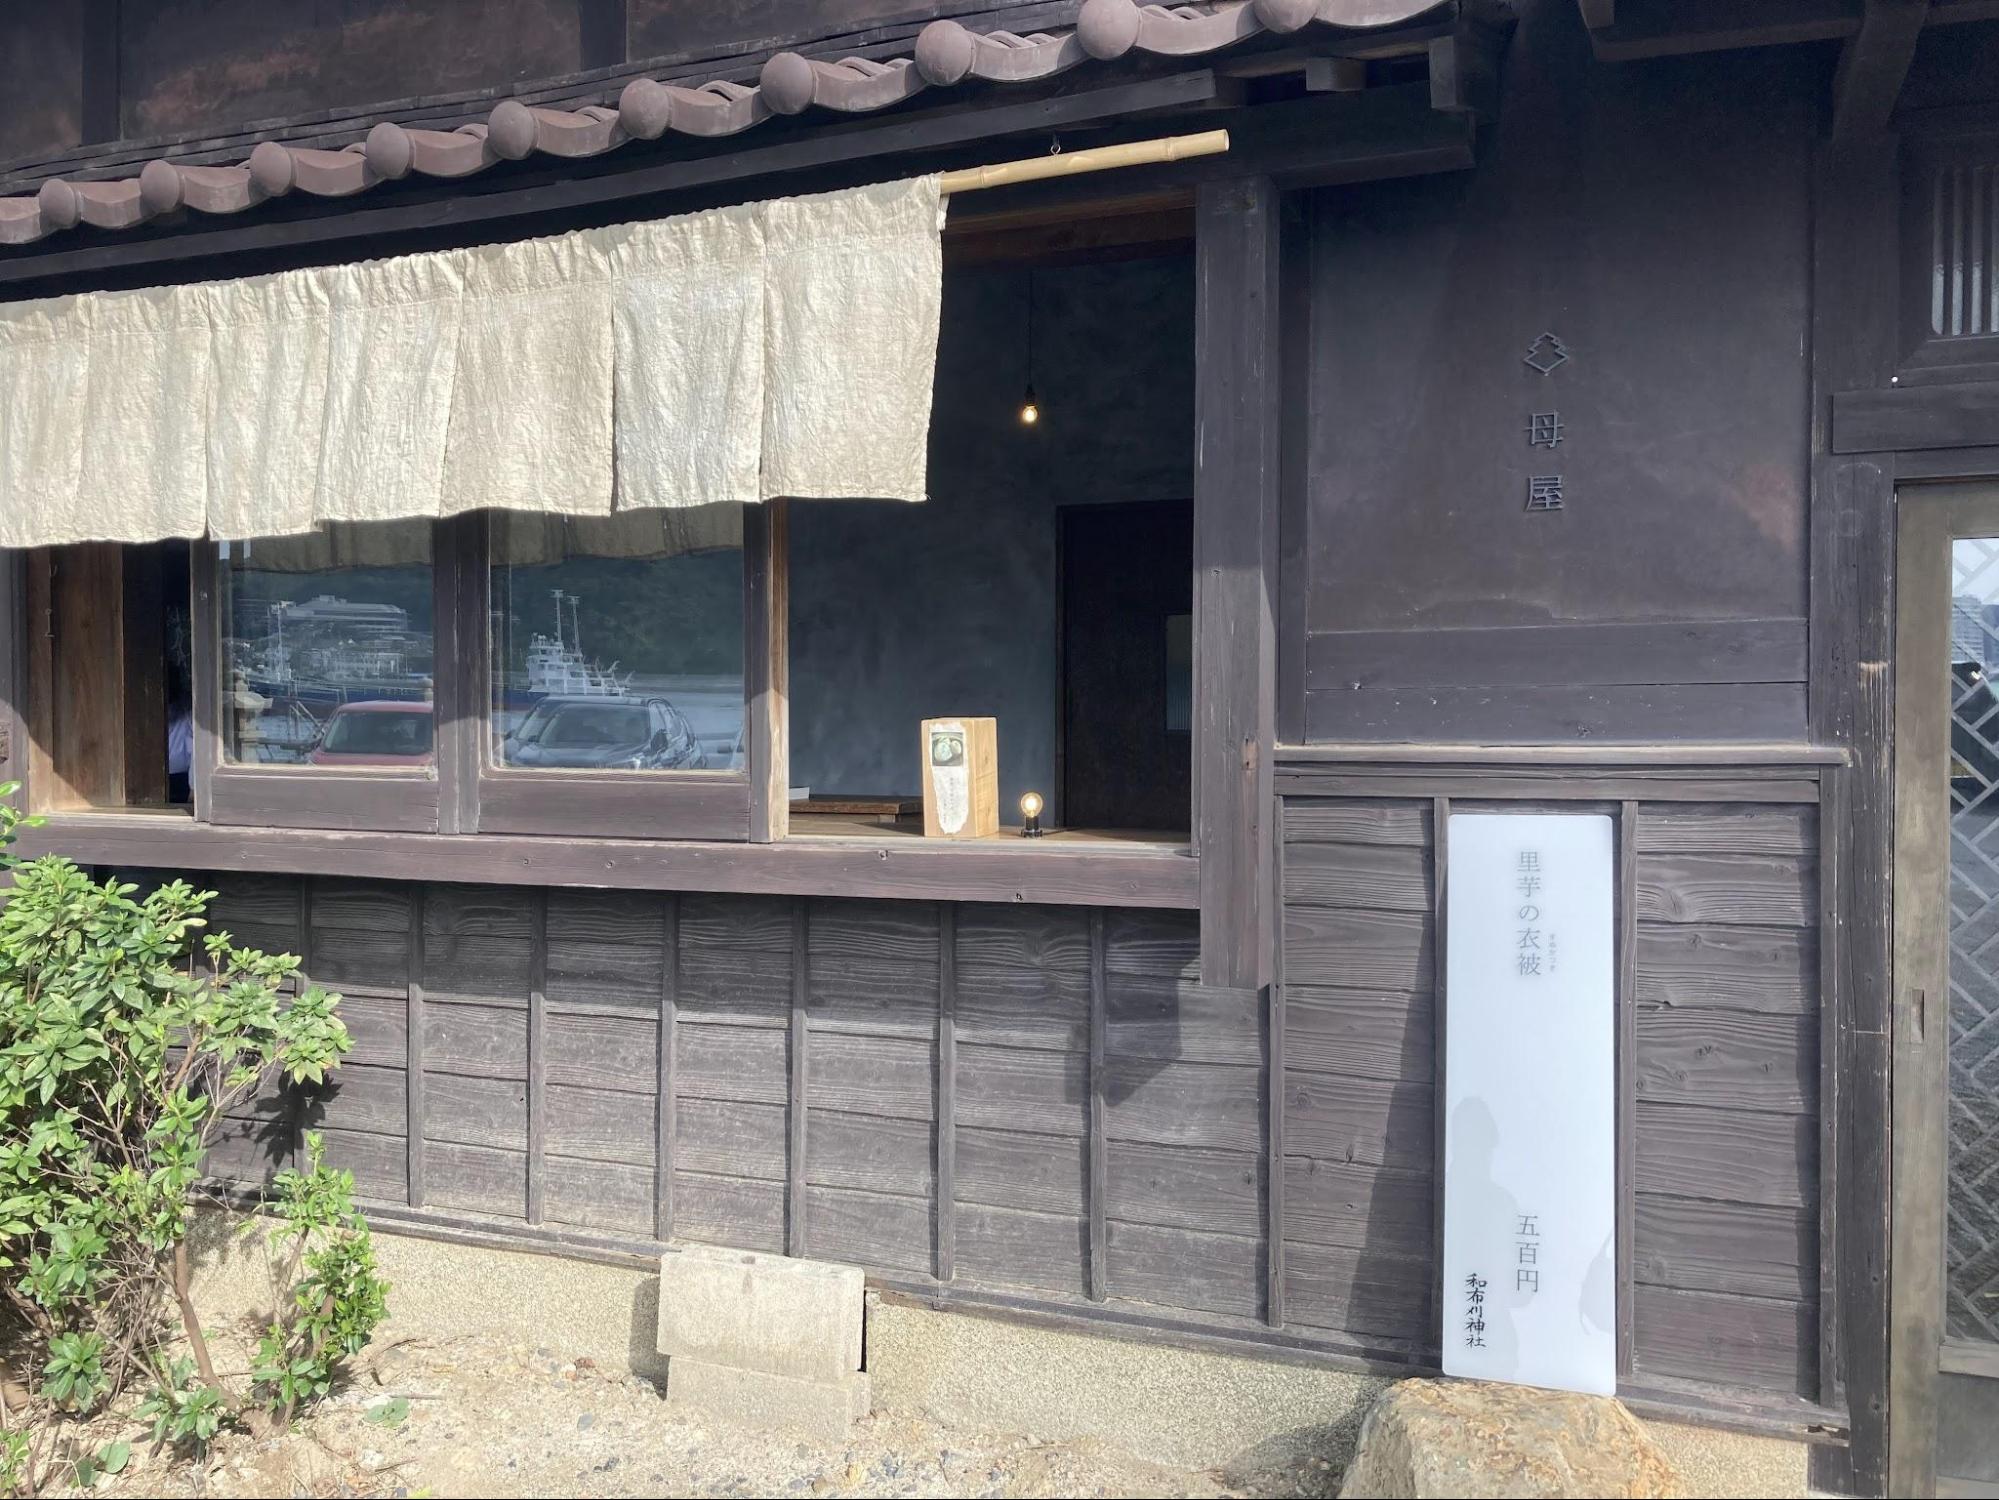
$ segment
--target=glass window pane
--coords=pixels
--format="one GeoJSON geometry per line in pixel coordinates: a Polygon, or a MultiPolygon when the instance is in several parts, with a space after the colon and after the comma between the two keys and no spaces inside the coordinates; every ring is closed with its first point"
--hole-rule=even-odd
{"type": "Polygon", "coordinates": [[[430,522],[335,525],[307,536],[218,544],[223,677],[222,732],[227,761],[337,768],[407,768],[433,765],[434,636],[430,522]]]}
{"type": "Polygon", "coordinates": [[[494,636],[492,698],[493,757],[501,767],[579,770],[725,771],[742,769],[744,715],[742,514],[739,505],[574,520],[508,513],[494,515],[491,591],[494,636]]]}

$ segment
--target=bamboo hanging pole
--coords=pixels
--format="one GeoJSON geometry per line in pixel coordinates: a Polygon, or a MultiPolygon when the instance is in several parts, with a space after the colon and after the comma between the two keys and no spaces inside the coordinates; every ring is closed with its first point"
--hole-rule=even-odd
{"type": "Polygon", "coordinates": [[[1036,157],[943,173],[940,188],[946,196],[978,190],[1134,166],[1167,163],[1190,158],[1225,153],[1230,149],[1229,132],[1223,128],[1204,132],[1088,149],[1071,153],[1052,153],[1036,157]]]}

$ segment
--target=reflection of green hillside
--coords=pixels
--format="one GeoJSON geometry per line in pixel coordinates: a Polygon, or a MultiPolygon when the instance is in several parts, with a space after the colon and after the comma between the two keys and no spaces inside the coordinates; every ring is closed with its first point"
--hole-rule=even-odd
{"type": "Polygon", "coordinates": [[[499,649],[507,672],[524,671],[528,643],[534,633],[554,633],[552,589],[577,595],[584,657],[643,674],[740,674],[743,666],[742,553],[730,550],[659,559],[574,558],[558,564],[495,569],[493,595],[499,649]]]}

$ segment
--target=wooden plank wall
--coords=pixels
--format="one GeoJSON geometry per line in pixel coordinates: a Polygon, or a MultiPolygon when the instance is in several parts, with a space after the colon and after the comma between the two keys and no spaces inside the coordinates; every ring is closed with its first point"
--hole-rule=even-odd
{"type": "Polygon", "coordinates": [[[1819,1062],[1817,810],[1810,807],[1721,809],[1659,803],[1641,808],[1636,827],[1635,1083],[1636,1087],[1634,1368],[1637,1373],[1712,1380],[1720,1371],[1748,1386],[1813,1394],[1817,1385],[1819,1062]]]}
{"type": "MultiPolygon", "coordinates": [[[[1283,980],[1275,993],[1201,986],[1193,913],[224,877],[212,919],[245,941],[302,954],[312,980],[340,989],[355,1049],[330,1089],[254,1102],[217,1151],[216,1175],[253,1184],[296,1157],[299,1126],[319,1128],[368,1201],[644,1240],[679,1238],[856,1263],[902,1284],[939,1284],[1404,1363],[1433,1363],[1439,940],[1435,801],[1429,797],[1289,796],[1283,805],[1283,980]]],[[[1631,804],[1627,860],[1630,1152],[1627,1364],[1634,1389],[1669,1390],[1696,1381],[1789,1398],[1818,1398],[1818,983],[1815,807],[1663,801],[1631,804]]]]}
{"type": "Polygon", "coordinates": [[[1283,1292],[1286,1321],[1433,1349],[1435,953],[1432,809],[1428,800],[1289,799],[1284,813],[1283,1292]]]}
{"type": "MultiPolygon", "coordinates": [[[[1622,1206],[1632,1246],[1622,1277],[1630,1330],[1624,1364],[1634,1387],[1696,1382],[1817,1400],[1820,1286],[1818,912],[1816,807],[1638,803],[1627,825],[1634,845],[1620,899],[1632,913],[1626,1099],[1631,1169],[1622,1206]]],[[[1435,926],[1435,807],[1429,799],[1288,798],[1284,815],[1283,1114],[1283,1305],[1288,1322],[1436,1347],[1430,1265],[1434,1229],[1438,931],[1435,926]]]]}
{"type": "Polygon", "coordinates": [[[217,1147],[215,1176],[249,1186],[297,1158],[299,1127],[318,1128],[368,1200],[652,1239],[674,1237],[858,1263],[884,1275],[1096,1302],[1139,1302],[1263,1326],[1265,1047],[1260,992],[1200,987],[1196,917],[1188,912],[636,893],[221,876],[211,922],[246,942],[306,956],[311,980],[339,990],[355,1049],[329,1089],[252,1102],[217,1147]]]}

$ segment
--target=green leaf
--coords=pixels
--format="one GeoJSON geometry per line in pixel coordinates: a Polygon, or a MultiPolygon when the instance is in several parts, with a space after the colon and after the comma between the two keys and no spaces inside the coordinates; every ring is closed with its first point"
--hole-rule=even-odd
{"type": "Polygon", "coordinates": [[[129,1462],[131,1455],[131,1445],[128,1441],[120,1440],[109,1443],[98,1453],[96,1461],[105,1473],[115,1475],[121,1473],[129,1462]]]}
{"type": "Polygon", "coordinates": [[[399,1427],[407,1418],[410,1406],[407,1398],[397,1397],[374,1406],[365,1413],[367,1421],[385,1427],[399,1427]]]}

